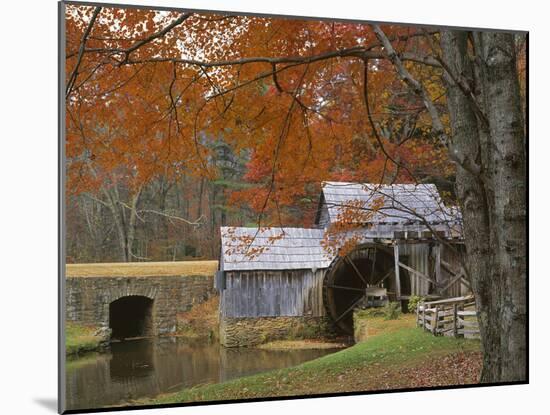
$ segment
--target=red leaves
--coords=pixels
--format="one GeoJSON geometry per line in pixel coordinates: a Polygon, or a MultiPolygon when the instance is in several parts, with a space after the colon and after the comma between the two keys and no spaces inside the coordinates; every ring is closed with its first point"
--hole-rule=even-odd
{"type": "MultiPolygon", "coordinates": [[[[221,137],[235,153],[250,158],[244,178],[255,187],[232,192],[231,199],[235,204],[263,214],[267,222],[289,225],[311,224],[315,213],[320,182],[332,179],[366,182],[393,181],[408,182],[417,177],[452,175],[445,151],[433,143],[417,99],[408,94],[390,66],[381,59],[369,60],[368,98],[375,126],[382,136],[383,150],[367,120],[363,84],[364,62],[351,56],[298,64],[292,60],[271,65],[268,58],[307,57],[348,48],[369,47],[369,52],[378,50],[376,38],[369,25],[303,20],[239,16],[226,18],[210,14],[195,14],[163,35],[134,49],[143,40],[164,29],[182,15],[178,12],[160,14],[150,10],[112,8],[104,7],[91,31],[72,92],[67,101],[67,155],[76,162],[69,164],[69,188],[75,192],[88,191],[113,177],[137,186],[146,184],[158,175],[176,177],[182,174],[213,179],[219,172],[212,160],[209,144],[221,137]],[[183,57],[208,62],[255,57],[267,58],[260,62],[212,67],[170,62],[183,57]],[[401,168],[388,161],[385,154],[389,154],[408,168],[401,168]],[[132,49],[130,64],[123,50],[132,49]]],[[[94,7],[69,5],[67,16],[67,74],[74,70],[81,39],[94,7]]],[[[417,29],[388,26],[384,29],[398,51],[427,50],[420,37],[405,38],[417,29]]],[[[412,67],[430,82],[430,94],[437,95],[441,88],[438,72],[412,67]]]]}
{"type": "Polygon", "coordinates": [[[478,383],[480,382],[481,364],[482,363],[481,352],[471,352],[467,353],[461,352],[441,357],[439,357],[412,368],[405,368],[400,372],[404,382],[410,387],[414,388],[419,387],[429,387],[449,385],[456,385],[478,383]]]}

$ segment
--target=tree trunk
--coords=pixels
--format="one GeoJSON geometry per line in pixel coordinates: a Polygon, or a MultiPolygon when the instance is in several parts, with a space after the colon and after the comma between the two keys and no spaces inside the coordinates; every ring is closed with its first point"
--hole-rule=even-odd
{"type": "Polygon", "coordinates": [[[459,161],[457,168],[457,189],[463,216],[468,272],[476,299],[484,358],[481,382],[519,381],[526,380],[526,255],[525,155],[524,146],[525,142],[513,35],[502,33],[478,32],[449,32],[441,33],[441,45],[444,60],[453,76],[446,76],[447,104],[450,114],[453,139],[449,149],[459,161]],[[476,103],[454,81],[459,77],[465,79],[474,92],[476,103]],[[483,112],[483,116],[476,112],[476,105],[483,112]],[[471,170],[471,165],[478,165],[478,170],[471,170]]]}
{"type": "Polygon", "coordinates": [[[136,193],[132,198],[130,209],[123,206],[120,202],[118,188],[114,187],[111,189],[101,188],[107,200],[107,204],[111,212],[117,233],[120,250],[120,257],[122,262],[132,262],[134,258],[132,250],[135,237],[135,231],[137,215],[137,207],[141,194],[141,188],[138,189],[136,193]],[[126,210],[129,210],[129,217],[127,219],[126,210]]]}
{"type": "Polygon", "coordinates": [[[117,233],[119,243],[120,251],[120,258],[122,262],[129,262],[127,247],[127,237],[126,232],[125,219],[123,214],[122,207],[119,205],[117,195],[113,192],[106,188],[102,188],[102,191],[105,196],[107,200],[107,204],[111,212],[117,233]]]}
{"type": "Polygon", "coordinates": [[[137,214],[137,209],[142,189],[140,186],[132,197],[131,202],[131,209],[129,213],[130,217],[128,221],[127,238],[126,248],[127,252],[126,255],[129,259],[129,261],[133,261],[135,259],[135,255],[133,253],[133,248],[135,237],[136,226],[137,214]]]}

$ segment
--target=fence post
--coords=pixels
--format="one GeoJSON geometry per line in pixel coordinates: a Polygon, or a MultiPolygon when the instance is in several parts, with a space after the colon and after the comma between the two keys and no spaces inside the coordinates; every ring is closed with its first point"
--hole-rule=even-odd
{"type": "MultiPolygon", "coordinates": [[[[462,303],[461,309],[462,311],[466,311],[465,308],[465,303],[462,303]]],[[[463,332],[468,329],[464,326],[464,325],[463,323],[463,332]]],[[[463,316],[463,320],[466,321],[466,316],[463,316]]],[[[463,337],[466,338],[466,333],[463,333],[463,337]]]]}
{"type": "Polygon", "coordinates": [[[426,330],[426,326],[425,313],[426,307],[425,303],[423,303],[422,314],[422,326],[424,330],[426,330]]]}
{"type": "Polygon", "coordinates": [[[458,337],[458,326],[457,328],[458,320],[458,305],[456,302],[453,306],[453,335],[455,338],[458,337]]]}
{"type": "Polygon", "coordinates": [[[417,328],[420,324],[419,319],[419,312],[420,302],[418,302],[416,308],[416,321],[415,321],[417,328]]]}
{"type": "Polygon", "coordinates": [[[435,336],[437,333],[437,331],[439,323],[439,309],[436,305],[434,315],[432,322],[432,332],[435,336]]]}

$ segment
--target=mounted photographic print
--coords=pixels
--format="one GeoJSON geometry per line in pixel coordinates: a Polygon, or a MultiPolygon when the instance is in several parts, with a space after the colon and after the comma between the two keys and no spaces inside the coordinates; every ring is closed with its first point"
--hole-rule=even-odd
{"type": "Polygon", "coordinates": [[[60,412],[71,412],[361,394],[385,391],[527,383],[527,46],[527,32],[430,26],[306,17],[288,17],[68,1],[60,3],[60,285],[60,412]]]}

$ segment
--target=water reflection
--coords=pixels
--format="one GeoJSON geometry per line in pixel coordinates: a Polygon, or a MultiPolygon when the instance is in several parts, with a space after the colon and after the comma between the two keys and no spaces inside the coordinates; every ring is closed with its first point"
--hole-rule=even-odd
{"type": "Polygon", "coordinates": [[[110,379],[117,382],[125,382],[127,379],[145,377],[150,376],[154,370],[153,349],[153,343],[146,341],[136,341],[134,342],[125,342],[117,344],[112,348],[111,359],[109,366],[110,379]]]}
{"type": "Polygon", "coordinates": [[[268,370],[293,366],[335,351],[336,350],[285,350],[277,351],[257,349],[226,349],[216,344],[193,344],[184,342],[174,338],[162,338],[153,340],[138,340],[112,344],[111,349],[108,353],[85,356],[67,363],[67,409],[83,409],[122,404],[143,397],[152,397],[162,393],[173,392],[183,388],[195,386],[200,384],[215,383],[268,370]]]}

